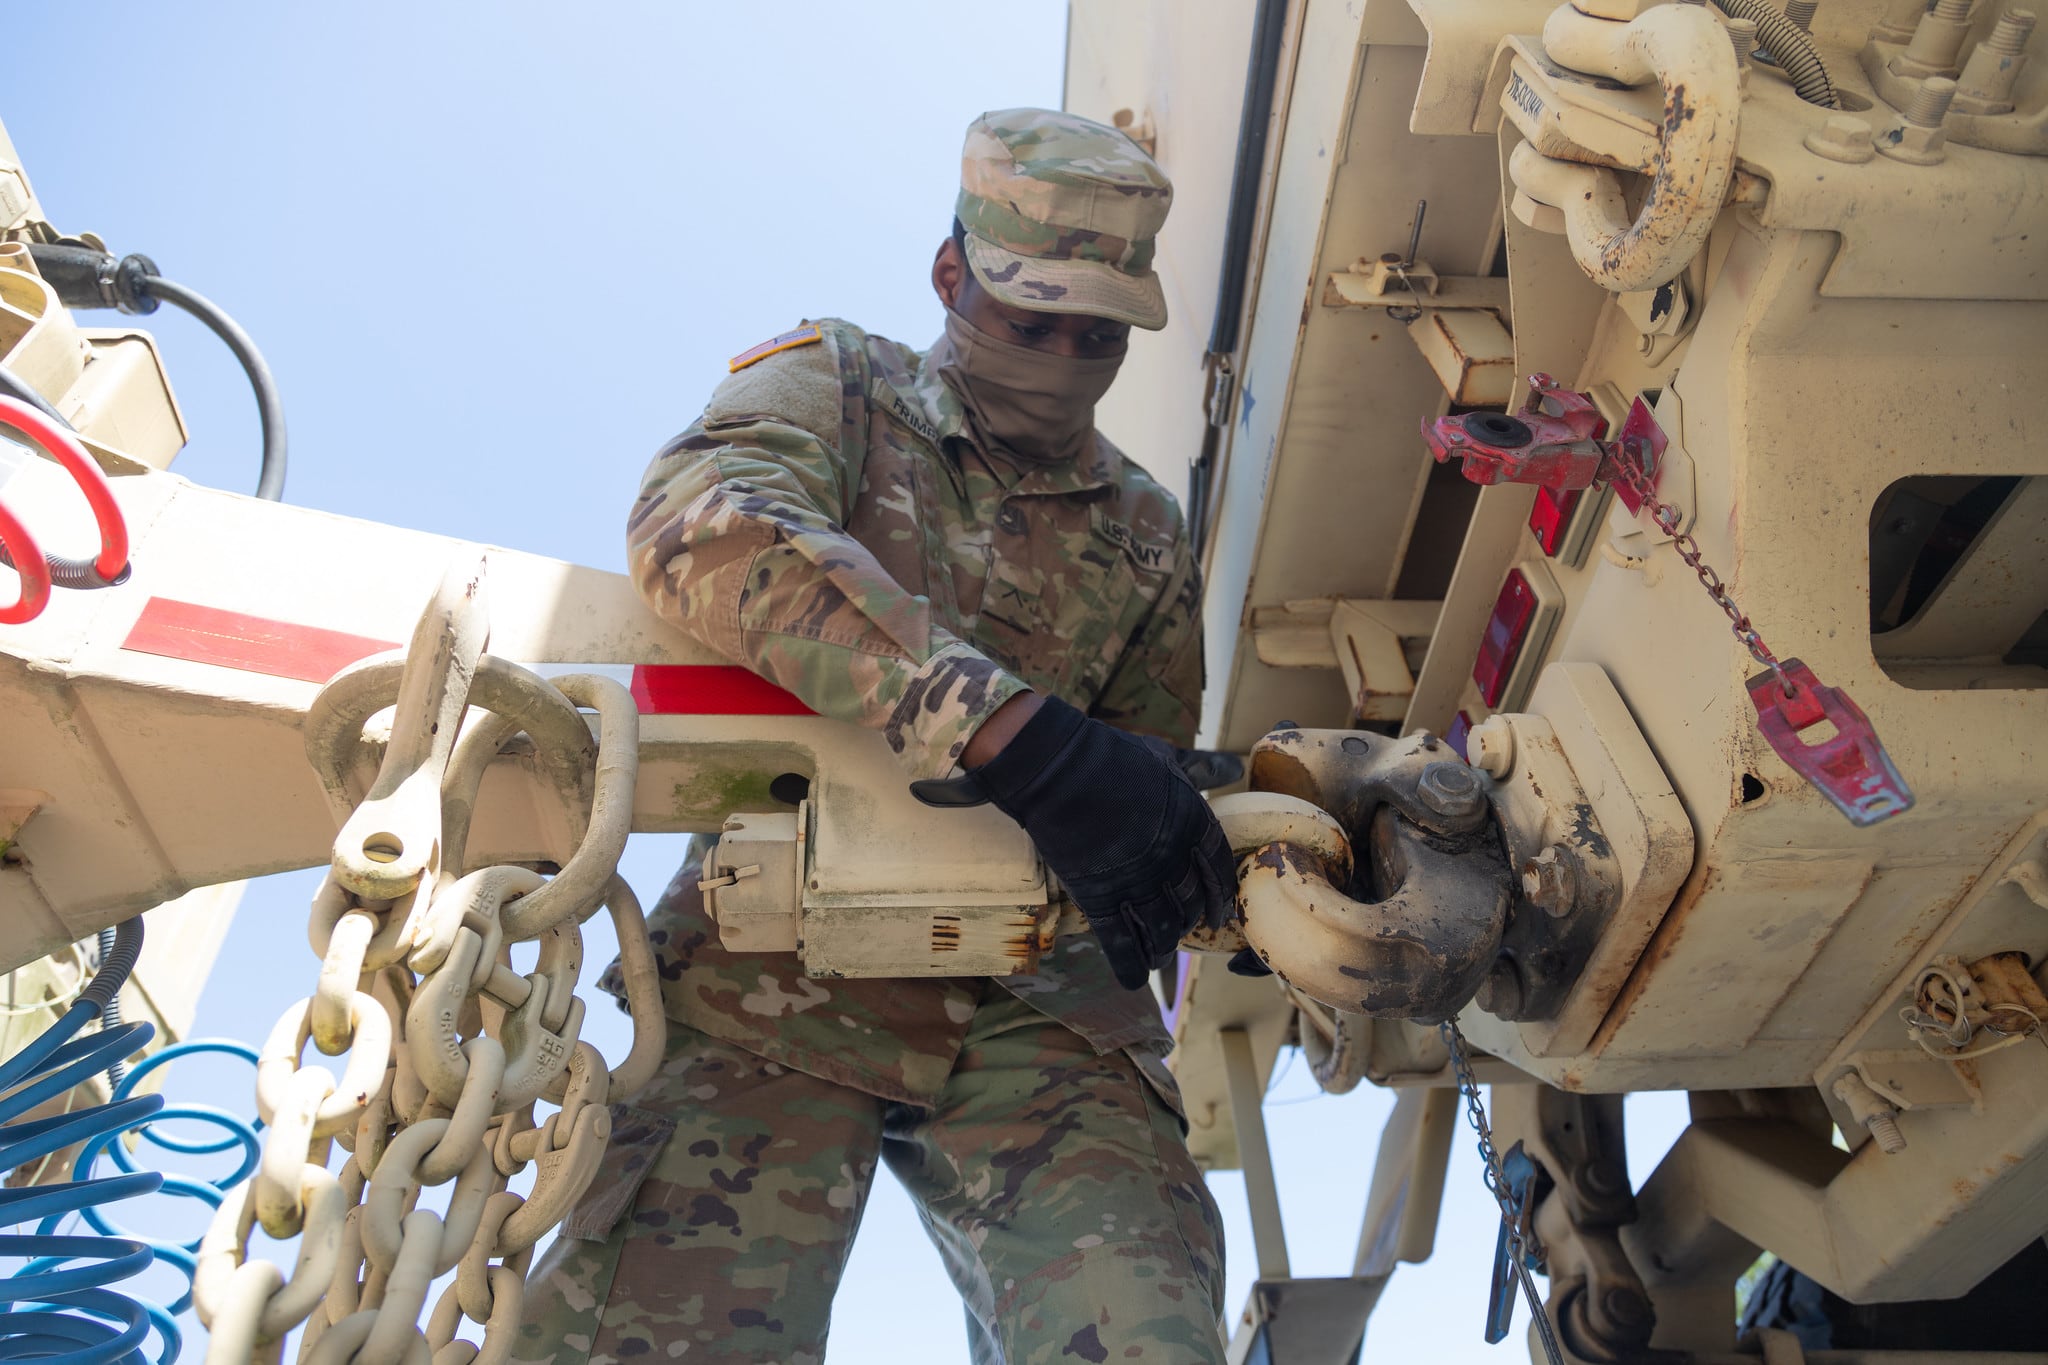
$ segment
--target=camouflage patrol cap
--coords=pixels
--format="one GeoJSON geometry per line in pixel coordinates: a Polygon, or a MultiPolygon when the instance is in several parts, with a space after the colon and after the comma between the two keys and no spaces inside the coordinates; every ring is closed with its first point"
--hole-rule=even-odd
{"type": "Polygon", "coordinates": [[[1156,163],[1122,131],[1062,112],[1027,108],[985,113],[967,129],[956,215],[966,230],[966,257],[979,283],[1001,302],[1036,311],[1101,316],[1155,331],[1166,324],[1164,292],[1152,267],[1156,236],[1171,203],[1171,185],[1156,163]]]}

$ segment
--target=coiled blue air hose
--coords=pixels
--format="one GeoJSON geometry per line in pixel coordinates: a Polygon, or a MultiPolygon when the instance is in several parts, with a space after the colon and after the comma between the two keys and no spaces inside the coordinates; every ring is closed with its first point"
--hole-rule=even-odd
{"type": "MultiPolygon", "coordinates": [[[[142,1344],[153,1324],[163,1344],[157,1365],[168,1365],[177,1355],[181,1337],[167,1313],[107,1288],[140,1272],[155,1259],[149,1244],[131,1237],[47,1235],[57,1219],[84,1209],[155,1191],[164,1183],[159,1172],[129,1172],[117,1176],[0,1190],[0,1226],[44,1219],[36,1235],[0,1234],[0,1257],[34,1257],[0,1284],[0,1360],[37,1359],[47,1365],[140,1365],[142,1344]]],[[[121,926],[93,981],[55,1024],[0,1069],[0,1173],[50,1155],[78,1142],[110,1139],[162,1110],[162,1096],[131,1096],[81,1110],[33,1120],[21,1117],[136,1052],[153,1036],[153,1025],[140,1021],[77,1037],[88,1023],[101,1018],[140,956],[142,926],[139,917],[121,926]]]]}
{"type": "MultiPolygon", "coordinates": [[[[164,1310],[175,1316],[191,1306],[190,1283],[196,1271],[196,1255],[208,1221],[230,1190],[255,1171],[261,1159],[260,1126],[210,1104],[164,1104],[141,1131],[142,1140],[173,1152],[201,1155],[222,1152],[240,1144],[243,1152],[241,1162],[226,1175],[201,1178],[176,1174],[161,1174],[160,1193],[194,1199],[206,1205],[208,1218],[198,1222],[199,1232],[181,1243],[112,1224],[100,1207],[88,1205],[79,1211],[94,1230],[111,1238],[141,1240],[153,1250],[156,1261],[175,1265],[186,1277],[188,1290],[164,1310]],[[164,1123],[182,1120],[211,1124],[225,1133],[212,1141],[178,1138],[163,1131],[164,1123]]],[[[141,1080],[151,1072],[181,1058],[201,1053],[219,1053],[238,1057],[254,1066],[258,1060],[257,1050],[243,1043],[205,1038],[169,1045],[130,1068],[114,1090],[114,1100],[125,1100],[141,1080]]],[[[138,1174],[134,1157],[117,1141],[119,1130],[106,1130],[88,1139],[79,1153],[76,1169],[88,1176],[102,1151],[122,1173],[138,1174]]],[[[38,1227],[39,1234],[53,1231],[57,1220],[51,1217],[38,1227]]]]}

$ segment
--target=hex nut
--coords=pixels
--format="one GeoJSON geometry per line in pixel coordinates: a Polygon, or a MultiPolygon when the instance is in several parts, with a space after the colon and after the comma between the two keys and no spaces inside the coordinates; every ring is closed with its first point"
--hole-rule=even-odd
{"type": "Polygon", "coordinates": [[[1945,118],[1957,88],[1955,82],[1939,75],[1923,81],[1904,112],[1904,122],[1878,139],[1878,149],[1893,159],[1920,165],[1935,164],[1945,158],[1945,118]]]}
{"type": "Polygon", "coordinates": [[[1417,782],[1417,793],[1422,804],[1432,811],[1449,819],[1463,819],[1475,814],[1484,806],[1485,796],[1478,773],[1462,762],[1444,761],[1429,764],[1423,770],[1417,782]]]}
{"type": "Polygon", "coordinates": [[[1512,729],[1503,717],[1492,716],[1473,727],[1467,737],[1467,752],[1473,767],[1496,780],[1504,779],[1513,767],[1515,741],[1512,729]]]}
{"type": "Polygon", "coordinates": [[[1945,129],[1938,127],[1932,128],[1906,123],[1888,131],[1876,140],[1877,149],[1889,158],[1914,165],[1933,165],[1945,159],[1945,129]]]}
{"type": "Polygon", "coordinates": [[[1831,160],[1848,164],[1859,164],[1871,160],[1875,153],[1872,128],[1867,121],[1846,114],[1833,114],[1828,117],[1821,127],[1808,133],[1803,142],[1809,151],[1831,160]]]}

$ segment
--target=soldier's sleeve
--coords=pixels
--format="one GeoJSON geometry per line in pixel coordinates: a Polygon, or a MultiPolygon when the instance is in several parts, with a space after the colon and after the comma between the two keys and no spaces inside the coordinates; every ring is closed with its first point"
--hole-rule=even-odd
{"type": "Polygon", "coordinates": [[[908,593],[842,525],[861,478],[856,459],[842,458],[842,402],[859,402],[842,378],[834,340],[770,356],[734,374],[719,387],[702,417],[658,453],[646,472],[628,523],[628,569],[641,596],[665,621],[793,693],[817,712],[878,729],[917,777],[948,775],[975,729],[1025,684],[944,628],[924,597],[908,593]]]}
{"type": "Polygon", "coordinates": [[[1176,541],[1176,566],[1150,612],[1119,657],[1091,714],[1124,729],[1155,735],[1183,747],[1192,747],[1199,723],[1204,674],[1199,567],[1185,532],[1176,541]]]}

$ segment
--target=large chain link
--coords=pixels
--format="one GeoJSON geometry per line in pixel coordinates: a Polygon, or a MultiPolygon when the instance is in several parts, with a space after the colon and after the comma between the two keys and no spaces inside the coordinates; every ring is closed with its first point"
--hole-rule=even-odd
{"type": "Polygon", "coordinates": [[[1528,1262],[1532,1252],[1540,1259],[1541,1251],[1530,1238],[1520,1203],[1504,1175],[1462,1033],[1453,1017],[1440,1024],[1440,1032],[1447,1046],[1456,1081],[1465,1104],[1468,1120],[1476,1135],[1485,1184],[1499,1206],[1505,1232],[1507,1254],[1528,1301],[1532,1318],[1550,1365],[1564,1365],[1563,1354],[1528,1262]]]}
{"type": "Polygon", "coordinates": [[[308,749],[342,825],[332,869],[313,901],[308,935],[322,961],[314,992],[279,1019],[258,1065],[258,1108],[270,1128],[259,1169],[224,1201],[199,1251],[193,1301],[211,1333],[208,1365],[276,1362],[285,1334],[304,1321],[300,1365],[498,1365],[510,1356],[534,1245],[560,1222],[594,1176],[610,1132],[609,1102],[644,1086],[660,1062],[665,1026],[641,908],[615,869],[630,819],[638,752],[638,713],[624,687],[595,675],[546,679],[485,655],[481,571],[443,582],[404,655],[368,659],[332,679],[307,717],[308,749]],[[533,767],[561,792],[557,837],[570,852],[552,878],[518,865],[466,868],[465,846],[482,776],[505,743],[523,733],[534,747],[533,767]],[[579,1035],[584,1003],[573,994],[582,957],[581,922],[607,907],[617,932],[635,1035],[629,1058],[615,1070],[579,1035]],[[384,762],[361,795],[362,724],[378,709],[397,706],[384,762]],[[301,1239],[293,1272],[248,1257],[248,1240],[259,1223],[272,1237],[301,1239]],[[509,964],[512,943],[539,940],[537,969],[522,975],[509,964]],[[326,1056],[350,1055],[342,1078],[301,1059],[309,1041],[326,1056]],[[415,1207],[425,1189],[452,1184],[444,1213],[415,1207]],[[524,1197],[507,1186],[531,1165],[536,1178],[524,1197]],[[455,1279],[428,1311],[432,1281],[452,1272],[455,1279]],[[334,1144],[350,1152],[338,1175],[326,1169],[334,1144]],[[478,1343],[457,1338],[464,1319],[481,1325],[478,1343]],[[579,707],[599,713],[595,744],[579,707]],[[541,1121],[534,1104],[545,1098],[561,1108],[541,1121]]]}
{"type": "Polygon", "coordinates": [[[1609,466],[1651,513],[1658,526],[1670,537],[1674,550],[1695,574],[1715,605],[1727,616],[1732,632],[1757,663],[1782,677],[1779,660],[1762,638],[1748,616],[1739,608],[1716,571],[1704,562],[1701,549],[1692,534],[1679,530],[1684,515],[1679,508],[1658,498],[1646,467],[1647,441],[1631,435],[1619,442],[1609,466]]]}

